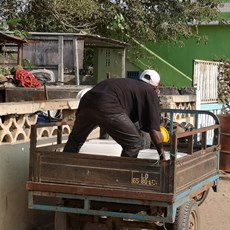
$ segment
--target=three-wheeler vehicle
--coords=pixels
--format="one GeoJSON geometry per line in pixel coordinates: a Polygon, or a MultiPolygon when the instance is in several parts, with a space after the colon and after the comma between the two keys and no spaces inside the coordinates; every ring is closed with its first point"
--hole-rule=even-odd
{"type": "Polygon", "coordinates": [[[212,113],[207,111],[191,110],[162,109],[162,114],[168,117],[170,122],[169,129],[170,141],[164,145],[168,159],[160,161],[155,149],[142,150],[137,158],[125,158],[112,154],[119,145],[112,141],[97,142],[87,141],[79,154],[59,151],[64,147],[62,132],[63,122],[58,122],[34,125],[31,130],[30,163],[30,177],[27,184],[29,208],[55,212],[55,230],[86,229],[110,229],[114,230],[127,229],[155,229],[200,230],[199,207],[206,197],[210,188],[217,192],[219,176],[219,170],[220,128],[218,118],[212,113]],[[57,140],[54,144],[47,146],[37,146],[37,129],[46,126],[57,126],[57,140]],[[194,128],[188,131],[176,133],[173,127],[175,118],[179,115],[183,117],[191,117],[194,121],[194,128]],[[207,117],[208,120],[212,120],[211,125],[200,127],[199,121],[200,117],[207,117]],[[101,155],[97,148],[106,150],[101,155]],[[87,149],[87,144],[92,146],[90,153],[87,149]],[[208,141],[208,136],[212,136],[212,142],[208,141]]]}

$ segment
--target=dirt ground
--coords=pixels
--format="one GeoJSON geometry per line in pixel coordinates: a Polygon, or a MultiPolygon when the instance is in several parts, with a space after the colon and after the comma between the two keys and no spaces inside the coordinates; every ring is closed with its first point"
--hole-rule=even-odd
{"type": "Polygon", "coordinates": [[[214,192],[211,190],[208,195],[208,196],[204,202],[199,208],[200,212],[201,228],[200,230],[229,230],[230,228],[230,173],[226,173],[222,172],[220,175],[219,190],[218,192],[214,192]]]}

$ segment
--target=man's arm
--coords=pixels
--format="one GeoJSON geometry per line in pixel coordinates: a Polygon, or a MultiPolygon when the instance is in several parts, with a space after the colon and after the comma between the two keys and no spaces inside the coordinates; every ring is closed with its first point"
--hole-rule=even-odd
{"type": "Polygon", "coordinates": [[[156,148],[160,157],[160,160],[166,160],[166,159],[163,147],[162,139],[162,135],[160,131],[153,130],[152,129],[149,133],[152,141],[156,148]]]}

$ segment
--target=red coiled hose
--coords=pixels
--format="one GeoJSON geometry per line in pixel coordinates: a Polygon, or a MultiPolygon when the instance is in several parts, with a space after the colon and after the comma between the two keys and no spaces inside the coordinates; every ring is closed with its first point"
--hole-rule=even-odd
{"type": "Polygon", "coordinates": [[[23,69],[20,69],[16,71],[15,75],[15,79],[21,83],[19,84],[23,87],[32,88],[38,88],[42,87],[42,85],[33,74],[23,69]]]}

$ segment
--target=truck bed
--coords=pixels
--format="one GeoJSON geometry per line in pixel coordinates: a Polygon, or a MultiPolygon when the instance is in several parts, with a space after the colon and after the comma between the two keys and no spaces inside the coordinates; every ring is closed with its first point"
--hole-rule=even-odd
{"type": "MultiPolygon", "coordinates": [[[[112,156],[108,151],[108,154],[91,154],[83,149],[81,153],[77,154],[63,152],[59,151],[64,147],[59,136],[57,145],[42,147],[36,147],[36,127],[33,128],[32,134],[30,164],[30,179],[27,183],[27,189],[29,193],[29,204],[30,208],[98,216],[103,215],[114,217],[124,217],[144,221],[160,221],[173,223],[175,216],[175,211],[181,204],[198,195],[212,187],[216,189],[218,180],[219,162],[219,141],[218,137],[219,123],[214,125],[171,136],[171,140],[169,145],[165,147],[169,154],[170,158],[162,162],[156,157],[152,157],[146,160],[142,151],[142,158],[122,158],[118,156],[112,156]],[[141,215],[137,213],[149,210],[158,207],[168,209],[163,216],[153,212],[151,215],[141,215]],[[215,133],[212,145],[207,145],[206,140],[206,133],[212,129],[215,133]],[[74,200],[74,208],[65,204],[56,204],[58,199],[67,199],[74,200]],[[51,197],[55,200],[55,204],[44,203],[39,201],[38,197],[51,197]],[[184,145],[178,144],[178,139],[187,137],[188,142],[184,145]],[[201,141],[196,145],[194,141],[195,135],[201,135],[201,141]]],[[[156,149],[146,151],[147,155],[152,152],[151,156],[156,156],[156,149]]],[[[59,127],[63,124],[57,124],[59,127]]]]}

